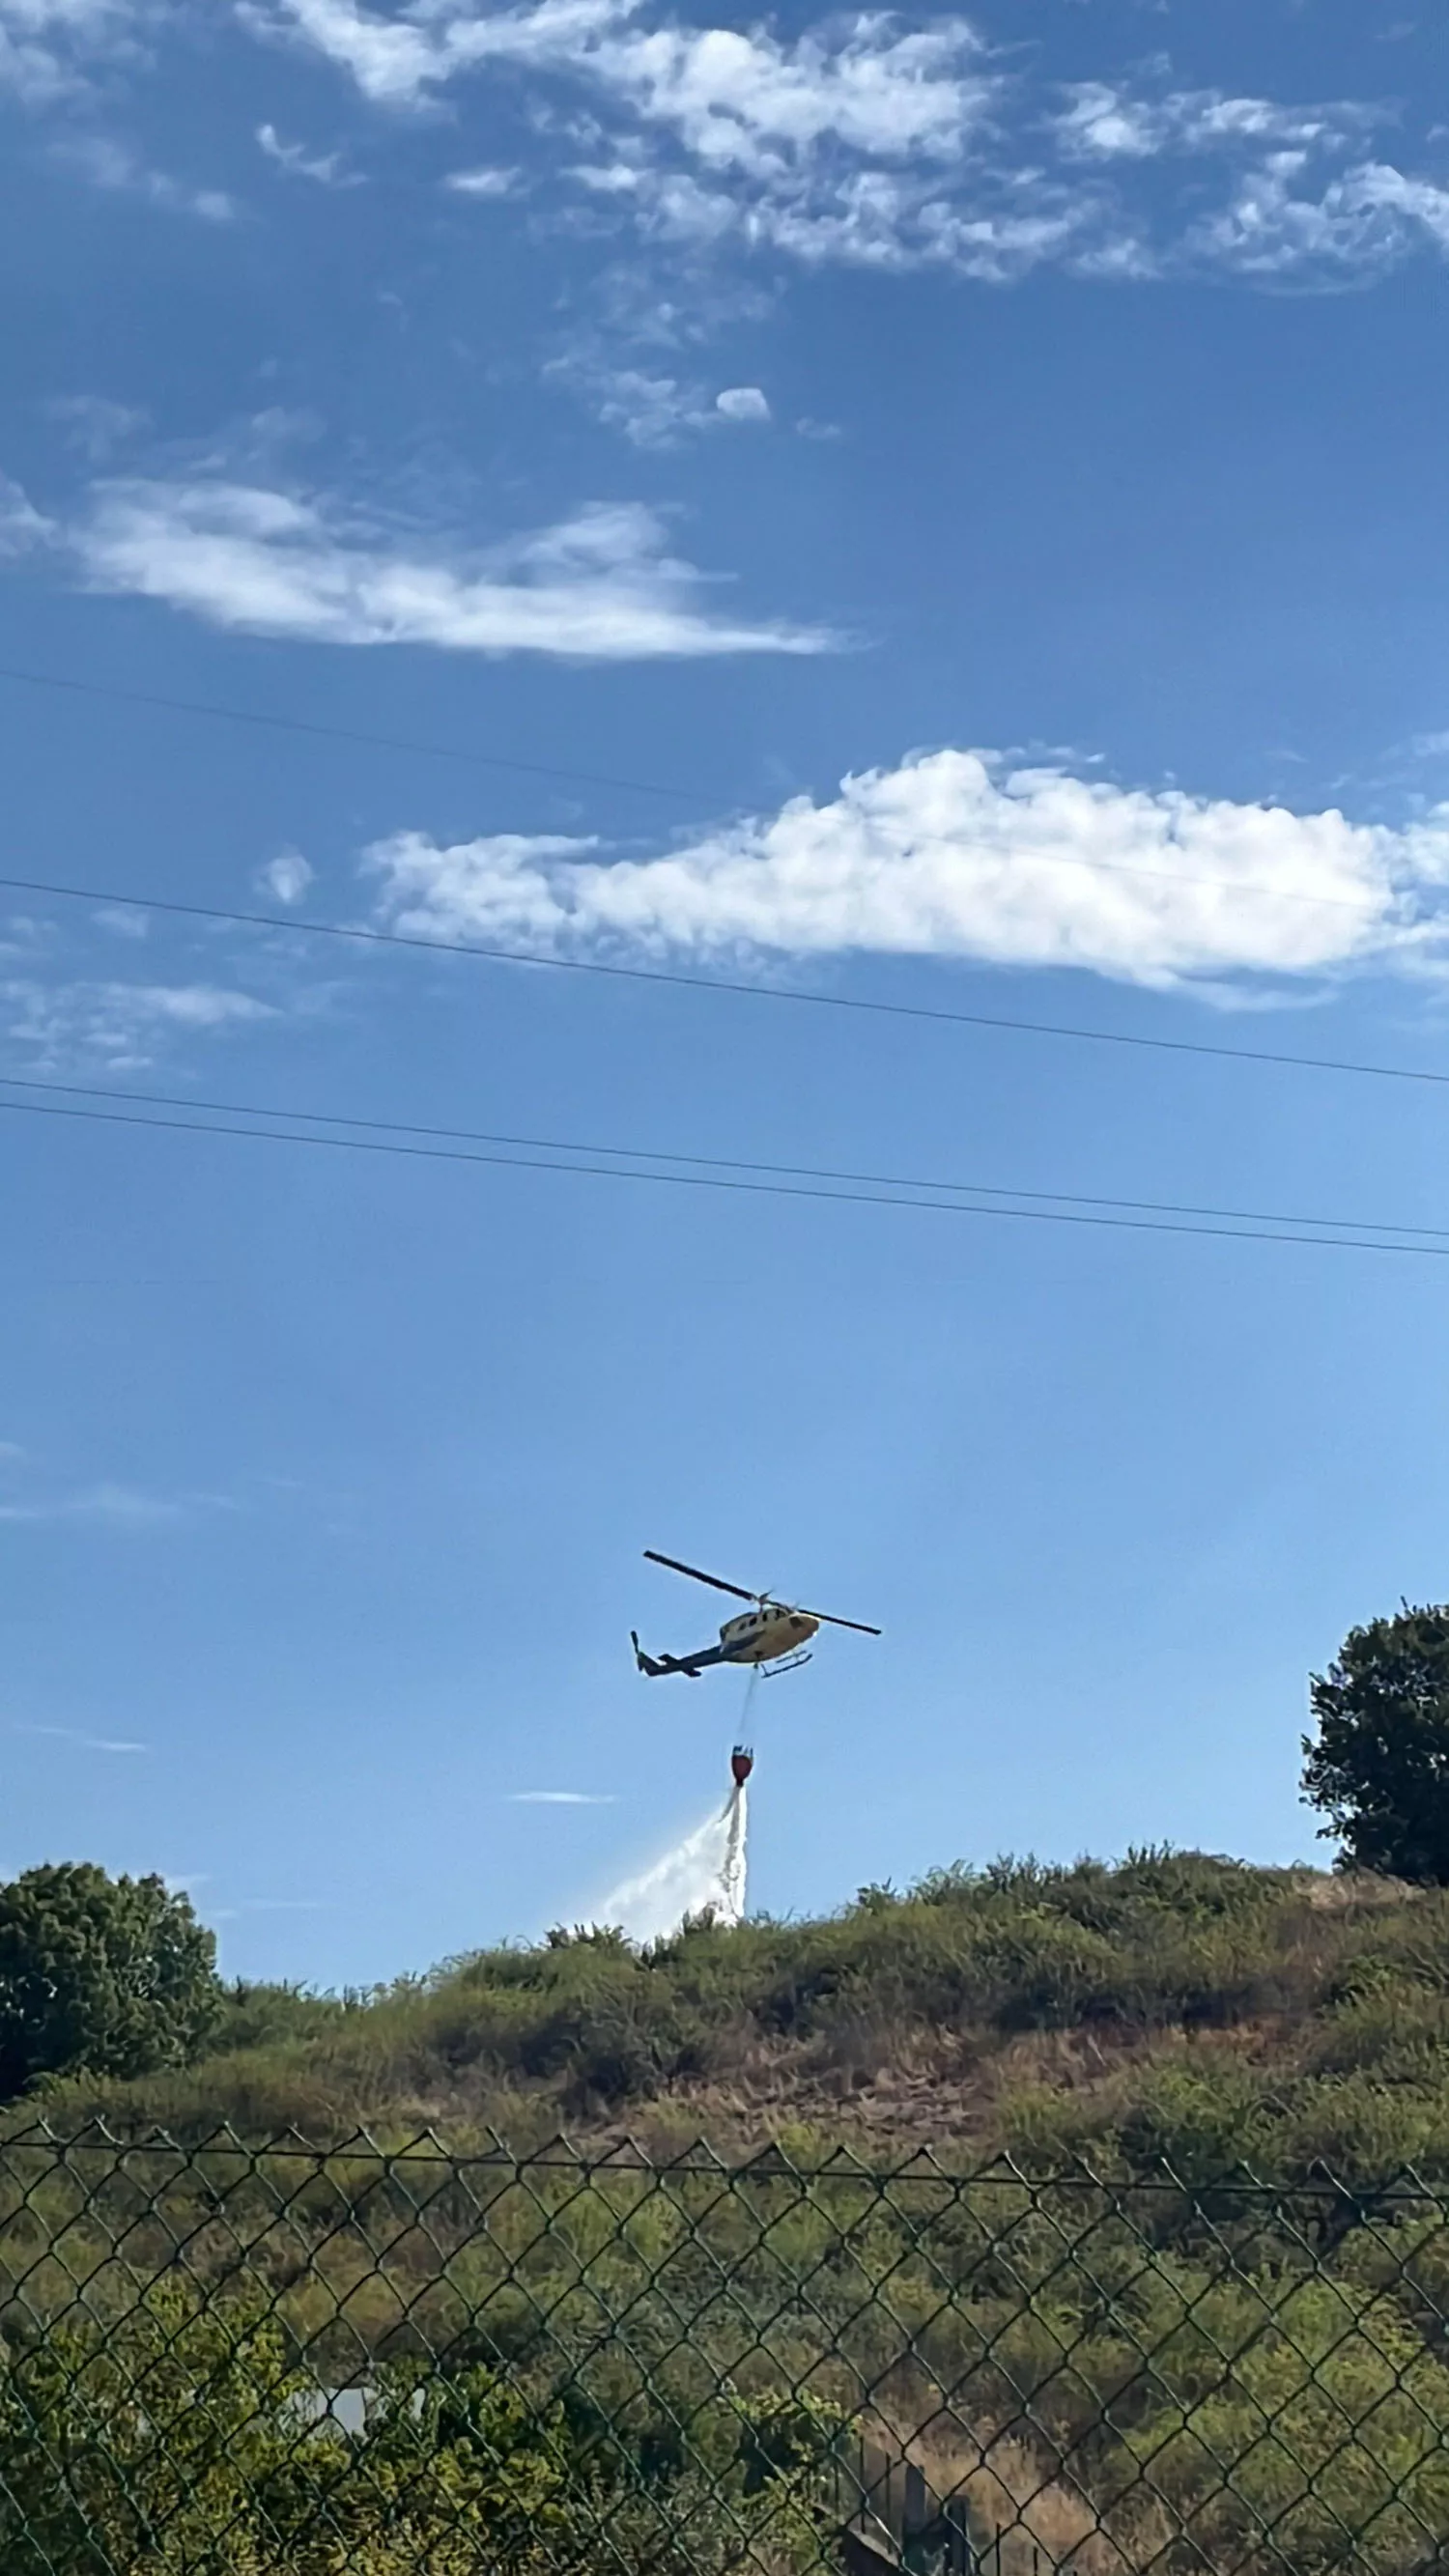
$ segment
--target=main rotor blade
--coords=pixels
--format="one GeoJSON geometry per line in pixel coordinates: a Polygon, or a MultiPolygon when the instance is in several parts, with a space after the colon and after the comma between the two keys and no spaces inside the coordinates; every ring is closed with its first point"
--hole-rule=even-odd
{"type": "Polygon", "coordinates": [[[648,1559],[746,1601],[755,1601],[758,1595],[658,1552],[646,1549],[643,1554],[648,1559]]]}
{"type": "Polygon", "coordinates": [[[810,1617],[826,1624],[833,1624],[878,1637],[884,1632],[878,1627],[828,1614],[811,1611],[803,1611],[802,1615],[810,1617]]]}

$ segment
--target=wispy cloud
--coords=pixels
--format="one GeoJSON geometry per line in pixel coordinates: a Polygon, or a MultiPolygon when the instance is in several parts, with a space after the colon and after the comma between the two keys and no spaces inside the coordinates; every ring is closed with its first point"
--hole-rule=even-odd
{"type": "Polygon", "coordinates": [[[114,1483],[103,1482],[80,1491],[63,1495],[0,1502],[0,1520],[19,1523],[66,1521],[91,1521],[127,1528],[148,1528],[175,1521],[183,1515],[181,1504],[114,1483]]]}
{"type": "Polygon", "coordinates": [[[792,799],[773,815],[744,818],[652,857],[607,858],[511,836],[441,846],[420,832],[397,834],[366,853],[384,921],[440,939],[471,937],[499,945],[628,948],[648,953],[837,955],[856,951],[970,958],[1013,967],[1071,967],[1157,987],[1243,976],[1318,977],[1372,964],[1409,970],[1444,958],[1449,918],[1441,908],[1449,873],[1449,806],[1401,829],[1352,822],[1335,810],[1300,814],[1286,807],[1123,787],[1046,765],[1022,769],[981,751],[943,749],[846,779],[833,800],[792,799]]]}
{"type": "Polygon", "coordinates": [[[734,424],[767,425],[771,418],[770,404],[762,389],[756,386],[727,387],[716,395],[714,409],[719,416],[734,424]]]}
{"type": "Polygon", "coordinates": [[[354,646],[408,644],[489,655],[532,654],[600,661],[689,658],[748,653],[815,654],[838,641],[823,628],[732,617],[715,605],[700,573],[668,552],[662,518],[641,504],[587,505],[562,523],[482,549],[424,534],[411,543],[358,521],[345,508],[275,489],[224,482],[127,481],[98,486],[90,514],[69,528],[66,541],[94,588],[155,598],[221,627],[354,646]]]}
{"type": "Polygon", "coordinates": [[[575,1807],[594,1807],[611,1805],[618,1802],[616,1796],[565,1790],[529,1790],[507,1794],[504,1802],[546,1806],[575,1807]]]}
{"type": "MultiPolygon", "coordinates": [[[[708,260],[727,255],[897,270],[937,268],[1004,285],[1046,264],[1120,283],[1182,273],[1231,273],[1249,282],[1331,283],[1449,248],[1449,192],[1432,165],[1418,170],[1374,153],[1397,111],[1373,100],[1301,101],[1174,85],[1167,66],[1056,85],[986,40],[971,19],[955,11],[915,19],[877,10],[821,19],[785,37],[769,26],[689,24],[654,0],[423,0],[372,8],[359,0],[238,0],[238,18],[258,36],[321,55],[375,105],[397,111],[433,109],[450,85],[508,67],[520,86],[520,163],[500,160],[441,174],[456,195],[500,199],[543,180],[591,201],[598,220],[708,260]]],[[[164,12],[155,0],[0,0],[0,86],[41,107],[78,86],[84,63],[164,12]]],[[[91,136],[65,147],[78,177],[216,223],[240,211],[227,193],[148,167],[128,144],[91,136]]],[[[337,152],[315,153],[264,122],[257,143],[280,170],[327,187],[359,185],[337,152]]]]}
{"type": "Polygon", "coordinates": [[[11,1729],[14,1734],[54,1740],[78,1749],[112,1756],[135,1756],[149,1753],[150,1747],[139,1741],[102,1737],[65,1726],[16,1722],[11,1729]]]}
{"type": "Polygon", "coordinates": [[[235,200],[223,190],[187,182],[145,163],[130,147],[114,139],[96,136],[68,140],[55,146],[55,159],[90,185],[109,191],[138,197],[167,212],[192,216],[217,225],[234,221],[240,212],[235,200]]]}
{"type": "Polygon", "coordinates": [[[300,902],[314,881],[314,870],[302,854],[292,849],[286,849],[264,864],[257,872],[258,889],[282,904],[290,906],[300,902]]]}
{"type": "Polygon", "coordinates": [[[54,533],[54,523],[37,510],[19,484],[0,471],[0,559],[25,553],[48,542],[54,533]]]}
{"type": "Polygon", "coordinates": [[[1374,111],[1357,102],[1337,102],[1314,107],[1284,105],[1261,97],[1235,96],[1209,89],[1186,91],[1136,89],[1102,80],[1068,85],[1065,104],[1049,121],[1064,148],[1097,161],[1144,160],[1175,154],[1202,155],[1246,146],[1279,149],[1324,146],[1346,149],[1358,143],[1377,121],[1374,111]]]}
{"type": "Polygon", "coordinates": [[[982,52],[973,28],[956,16],[910,31],[884,15],[864,15],[783,43],[764,29],[747,34],[668,22],[648,28],[628,0],[535,0],[535,4],[487,11],[465,0],[385,18],[348,0],[277,0],[247,10],[254,26],[306,42],[346,70],[367,96],[382,104],[409,105],[459,76],[507,61],[538,70],[564,71],[631,100],[645,119],[674,127],[708,158],[753,160],[772,151],[807,149],[831,135],[864,149],[953,151],[990,94],[993,83],[967,68],[982,52]]]}
{"type": "Polygon", "coordinates": [[[495,202],[516,193],[521,175],[517,167],[482,165],[453,171],[445,175],[443,185],[450,192],[470,199],[495,202]]]}
{"type": "Polygon", "coordinates": [[[580,351],[549,361],[544,374],[576,395],[604,427],[620,431],[635,447],[657,451],[675,446],[686,436],[737,427],[767,425],[771,417],[768,399],[759,387],[739,386],[713,392],[698,383],[636,367],[618,366],[594,351],[580,351]]]}
{"type": "Polygon", "coordinates": [[[1304,189],[1302,156],[1284,151],[1241,178],[1229,204],[1192,227],[1185,239],[1185,252],[1204,263],[1271,280],[1314,272],[1368,274],[1397,266],[1412,236],[1449,253],[1449,188],[1407,177],[1391,164],[1365,163],[1336,176],[1318,191],[1304,189]]]}
{"type": "Polygon", "coordinates": [[[104,1481],[67,1493],[16,1498],[0,1502],[0,1521],[15,1523],[90,1523],[122,1530],[146,1531],[176,1524],[203,1511],[233,1508],[225,1496],[201,1494],[162,1496],[116,1482],[104,1481]]]}
{"type": "MultiPolygon", "coordinates": [[[[1382,270],[1420,250],[1449,250],[1448,191],[1435,174],[1374,157],[1371,138],[1394,122],[1394,110],[1370,100],[1300,101],[1173,85],[1166,67],[1054,85],[989,44],[968,16],[856,12],[781,35],[768,26],[695,25],[646,0],[422,0],[375,9],[356,0],[238,0],[239,19],[255,33],[323,56],[373,104],[399,111],[427,108],[452,84],[508,66],[519,77],[533,148],[553,133],[553,176],[653,242],[881,269],[937,267],[1004,284],[1046,263],[1121,282],[1192,270],[1228,271],[1250,281],[1323,281],[1382,270]],[[530,93],[539,83],[575,93],[565,114],[530,93]]],[[[0,86],[41,107],[78,86],[84,64],[163,12],[150,0],[0,0],[0,86]]],[[[65,147],[78,177],[214,222],[239,212],[227,193],[147,167],[128,144],[90,136],[65,147]]],[[[264,122],[256,139],[278,169],[328,187],[359,185],[337,152],[315,153],[264,122]]],[[[497,161],[443,175],[455,194],[502,198],[518,184],[518,166],[497,161]]]]}
{"type": "Polygon", "coordinates": [[[84,87],[83,65],[90,57],[124,41],[138,17],[151,14],[134,0],[0,0],[0,93],[8,91],[29,108],[45,108],[84,87]]]}
{"type": "Polygon", "coordinates": [[[49,1072],[90,1063],[112,1070],[137,1070],[150,1064],[168,1039],[229,1031],[275,1019],[276,1006],[247,993],[212,984],[143,984],[117,980],[45,980],[33,974],[0,980],[0,1039],[23,1054],[26,1071],[49,1072]]]}
{"type": "MultiPolygon", "coordinates": [[[[500,8],[448,0],[382,13],[350,0],[244,0],[249,24],[325,55],[372,101],[398,110],[428,104],[448,85],[506,62],[527,80],[566,83],[587,96],[590,145],[559,164],[555,175],[588,192],[602,218],[707,255],[727,249],[889,269],[938,266],[1002,284],[1049,262],[1121,282],[1180,269],[1230,269],[1247,278],[1331,278],[1446,246],[1444,190],[1434,178],[1367,157],[1369,139],[1390,113],[1367,101],[1304,102],[1173,86],[1166,71],[1052,87],[991,50],[968,18],[952,13],[911,21],[879,11],[823,20],[786,40],[766,26],[696,26],[634,0],[534,0],[500,8]],[[1253,239],[1263,194],[1282,197],[1261,249],[1253,239]],[[1202,208],[1214,165],[1221,172],[1221,204],[1202,208]]],[[[554,127],[572,137],[582,120],[565,114],[554,127]]]]}
{"type": "Polygon", "coordinates": [[[310,154],[301,143],[284,140],[271,122],[264,122],[256,129],[256,140],[263,154],[289,175],[303,178],[326,187],[349,188],[364,184],[363,174],[348,169],[342,153],[310,154]]]}
{"type": "Polygon", "coordinates": [[[98,394],[90,393],[51,398],[43,407],[48,418],[58,425],[67,444],[79,451],[93,465],[103,464],[145,425],[147,414],[138,408],[98,394]]]}

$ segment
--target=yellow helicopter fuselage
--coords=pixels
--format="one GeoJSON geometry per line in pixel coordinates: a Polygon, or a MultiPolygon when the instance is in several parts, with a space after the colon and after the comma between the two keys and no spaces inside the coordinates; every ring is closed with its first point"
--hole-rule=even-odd
{"type": "Polygon", "coordinates": [[[724,1660],[748,1664],[766,1664],[797,1652],[818,1632],[820,1622],[808,1613],[773,1604],[767,1604],[729,1619],[719,1629],[719,1646],[724,1660]]]}

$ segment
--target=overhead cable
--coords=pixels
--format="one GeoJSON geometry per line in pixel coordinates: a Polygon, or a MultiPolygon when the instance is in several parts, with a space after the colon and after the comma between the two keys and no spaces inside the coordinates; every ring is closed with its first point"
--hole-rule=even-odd
{"type": "Polygon", "coordinates": [[[412,1144],[395,1137],[330,1134],[109,1108],[91,1108],[72,1102],[0,1099],[0,1112],[160,1130],[173,1133],[246,1138],[328,1150],[642,1182],[666,1187],[769,1196],[840,1205],[906,1208],[938,1214],[1166,1234],[1229,1241],[1248,1240],[1449,1260],[1449,1243],[1376,1239],[1366,1233],[1310,1232],[1260,1225],[1224,1225],[1054,1207],[987,1205],[942,1197],[930,1198],[882,1191],[828,1188],[795,1181],[730,1177],[718,1172],[645,1170],[636,1165],[587,1162],[568,1154],[555,1157],[456,1146],[412,1144]]]}
{"type": "Polygon", "coordinates": [[[850,1012],[1216,1060],[1447,1087],[1449,1072],[1414,1067],[1152,1035],[812,990],[805,987],[693,974],[677,969],[631,965],[348,924],[0,874],[0,889],[306,936],[315,936],[444,956],[460,956],[505,966],[534,968],[850,1012]]]}
{"type": "Polygon", "coordinates": [[[253,1120],[282,1119],[300,1124],[551,1154],[580,1154],[638,1163],[665,1163],[698,1169],[875,1188],[892,1192],[918,1191],[1165,1216],[1202,1218],[1268,1226],[1297,1226],[1363,1234],[1449,1239],[1449,1227],[1402,1222],[1125,1198],[1108,1195],[781,1163],[572,1139],[566,1140],[323,1111],[270,1103],[254,1104],[108,1085],[61,1082],[50,1078],[0,1075],[0,1087],[253,1120]]]}
{"type": "MultiPolygon", "coordinates": [[[[219,702],[185,700],[109,682],[86,681],[0,665],[0,679],[215,719],[425,757],[445,758],[534,778],[651,796],[727,810],[739,807],[738,795],[716,787],[688,787],[588,771],[457,746],[419,742],[290,716],[228,706],[219,702]]],[[[1029,864],[1132,878],[1176,888],[1185,886],[1282,904],[1364,912],[1362,898],[1261,885],[1247,880],[1195,875],[1061,851],[1034,850],[1029,864]]]]}

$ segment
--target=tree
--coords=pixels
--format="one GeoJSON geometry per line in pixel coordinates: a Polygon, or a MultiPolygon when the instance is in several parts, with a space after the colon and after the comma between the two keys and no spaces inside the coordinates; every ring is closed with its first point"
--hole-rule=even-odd
{"type": "Polygon", "coordinates": [[[1412,1607],[1405,1602],[1399,1614],[1353,1629],[1326,1674],[1310,1676],[1310,1700],[1318,1737],[1304,1736],[1303,1796],[1329,1819],[1320,1834],[1340,1839],[1344,1863],[1419,1883],[1449,1883],[1449,1606],[1412,1607]]]}
{"type": "Polygon", "coordinates": [[[0,2101],[13,2099],[41,2077],[76,2072],[124,2078],[187,2062],[206,2035],[221,2005],[213,1934],[198,1923],[186,1895],[170,1891],[160,1876],[112,1879],[94,1864],[64,1864],[34,1868],[0,1888],[0,2101]]]}

